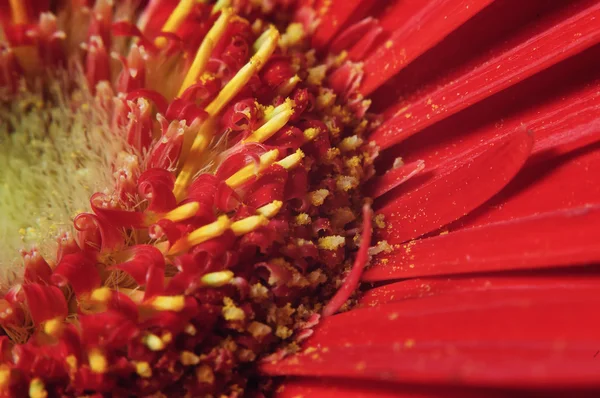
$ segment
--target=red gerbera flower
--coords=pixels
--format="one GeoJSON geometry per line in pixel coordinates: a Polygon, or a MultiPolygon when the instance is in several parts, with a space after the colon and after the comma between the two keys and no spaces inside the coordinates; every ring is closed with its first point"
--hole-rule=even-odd
{"type": "Polygon", "coordinates": [[[503,0],[375,1],[358,0],[202,1],[189,0],[21,2],[0,2],[3,27],[0,61],[0,142],[2,234],[3,297],[0,301],[1,344],[0,389],[5,396],[261,396],[493,396],[497,394],[592,394],[600,385],[600,324],[593,312],[600,299],[593,265],[600,253],[595,232],[600,224],[600,192],[597,185],[600,92],[598,80],[600,6],[597,1],[556,2],[503,0]],[[22,246],[22,269],[13,257],[22,246]]]}

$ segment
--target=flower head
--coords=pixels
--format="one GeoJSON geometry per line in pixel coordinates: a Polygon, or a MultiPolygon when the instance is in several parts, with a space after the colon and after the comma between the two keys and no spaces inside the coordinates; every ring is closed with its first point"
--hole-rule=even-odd
{"type": "Polygon", "coordinates": [[[2,357],[0,389],[5,395],[74,396],[89,394],[189,396],[316,393],[359,391],[347,378],[378,384],[369,393],[392,394],[399,385],[427,382],[511,387],[589,385],[591,372],[569,373],[561,363],[574,364],[598,328],[568,308],[592,309],[598,300],[593,277],[546,273],[506,274],[517,271],[594,263],[598,252],[589,232],[598,225],[597,196],[573,182],[571,196],[555,192],[558,184],[584,167],[587,176],[595,158],[597,86],[584,85],[592,74],[581,66],[594,55],[596,5],[585,2],[557,7],[530,5],[513,24],[518,31],[507,44],[497,45],[495,25],[463,51],[461,44],[491,18],[499,26],[512,9],[509,2],[476,1],[423,3],[346,1],[88,1],[72,0],[57,4],[11,1],[3,5],[0,62],[1,105],[0,210],[8,215],[0,226],[7,239],[1,244],[4,296],[0,301],[2,357]],[[550,90],[545,87],[559,75],[581,69],[581,73],[550,90]],[[546,93],[549,100],[541,102],[529,93],[546,93]],[[297,376],[280,385],[277,376],[297,376]],[[526,23],[537,11],[541,22],[526,23]],[[573,40],[557,47],[571,31],[573,40]],[[547,206],[538,202],[553,192],[547,206]],[[420,25],[433,27],[423,35],[420,25]],[[538,175],[550,169],[550,179],[538,175]]]}

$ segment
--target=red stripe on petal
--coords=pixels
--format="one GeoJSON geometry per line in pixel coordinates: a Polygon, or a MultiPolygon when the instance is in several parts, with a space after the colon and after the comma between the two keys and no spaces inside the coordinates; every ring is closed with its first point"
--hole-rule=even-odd
{"type": "Polygon", "coordinates": [[[402,25],[396,23],[389,39],[384,43],[370,56],[366,59],[364,64],[365,78],[361,87],[361,91],[364,95],[368,95],[407,65],[419,56],[437,44],[450,33],[492,2],[491,0],[436,0],[438,1],[421,2],[417,9],[414,2],[397,2],[389,13],[410,15],[402,25]],[[427,33],[423,35],[423,28],[427,33]]]}
{"type": "Polygon", "coordinates": [[[393,303],[367,309],[355,310],[323,320],[303,352],[278,362],[264,363],[261,371],[273,375],[300,375],[340,377],[413,383],[441,383],[445,384],[514,387],[599,387],[600,381],[597,376],[600,364],[592,360],[597,348],[600,319],[591,315],[600,302],[597,285],[591,287],[575,285],[557,295],[554,289],[540,289],[524,293],[518,290],[471,292],[393,303]]]}
{"type": "Polygon", "coordinates": [[[600,227],[600,205],[557,211],[515,220],[495,223],[457,231],[447,234],[411,242],[400,247],[393,252],[377,259],[375,265],[364,274],[363,280],[370,281],[490,271],[527,269],[586,264],[600,261],[600,246],[597,239],[597,232],[600,227]]]}
{"type": "Polygon", "coordinates": [[[484,62],[467,72],[444,83],[437,89],[403,106],[394,117],[386,122],[372,135],[372,139],[382,148],[388,148],[421,130],[509,87],[592,46],[600,41],[600,33],[597,22],[600,17],[600,5],[596,4],[558,23],[543,24],[528,32],[519,43],[493,57],[486,57],[484,62]]]}
{"type": "Polygon", "coordinates": [[[419,173],[425,168],[425,164],[421,159],[416,161],[396,168],[392,168],[383,175],[375,178],[371,181],[366,189],[367,194],[373,198],[377,198],[397,187],[419,173]]]}
{"type": "Polygon", "coordinates": [[[533,141],[532,136],[524,130],[487,143],[458,159],[449,161],[438,169],[433,176],[422,175],[423,178],[431,177],[415,189],[402,195],[379,211],[384,217],[389,227],[380,231],[380,237],[392,243],[399,243],[415,238],[449,223],[468,213],[491,197],[505,186],[520,169],[529,155],[533,141]]]}
{"type": "Polygon", "coordinates": [[[353,13],[364,1],[362,0],[334,0],[332,1],[324,2],[325,4],[318,11],[320,19],[319,25],[312,38],[312,47],[318,48],[325,47],[333,39],[335,35],[353,13]]]}

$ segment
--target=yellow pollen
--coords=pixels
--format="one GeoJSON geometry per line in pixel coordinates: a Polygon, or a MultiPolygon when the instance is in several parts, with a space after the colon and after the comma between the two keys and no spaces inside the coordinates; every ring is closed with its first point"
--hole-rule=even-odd
{"type": "Polygon", "coordinates": [[[170,220],[176,222],[185,220],[194,216],[200,208],[199,202],[191,202],[182,205],[176,208],[165,214],[162,218],[170,220]]]}
{"type": "Polygon", "coordinates": [[[276,107],[267,122],[260,127],[244,140],[244,142],[264,142],[287,124],[294,112],[293,108],[294,102],[288,98],[284,103],[276,107]]]}
{"type": "Polygon", "coordinates": [[[245,315],[244,311],[240,308],[236,306],[232,299],[226,296],[223,301],[224,301],[224,306],[222,312],[224,319],[228,321],[241,321],[245,319],[245,315]]]}
{"type": "Polygon", "coordinates": [[[140,362],[136,362],[135,365],[136,369],[136,373],[141,377],[144,378],[148,378],[152,377],[152,370],[148,362],[144,361],[140,362]]]}
{"type": "Polygon", "coordinates": [[[225,181],[227,185],[234,189],[240,186],[246,182],[253,177],[257,176],[275,162],[279,155],[279,151],[276,149],[267,152],[260,156],[260,160],[258,165],[250,164],[244,167],[237,172],[231,176],[225,181]]]}
{"type": "Polygon", "coordinates": [[[342,140],[338,146],[341,150],[342,152],[346,152],[353,151],[357,149],[362,145],[363,141],[363,140],[356,135],[348,137],[347,137],[342,140]]]}
{"type": "Polygon", "coordinates": [[[214,287],[219,287],[223,286],[227,284],[232,280],[234,276],[233,272],[229,271],[217,271],[219,272],[214,272],[206,274],[201,277],[201,283],[203,286],[214,287]]]}
{"type": "Polygon", "coordinates": [[[213,384],[215,380],[215,377],[213,372],[211,368],[207,365],[201,365],[196,371],[196,375],[198,382],[202,383],[213,384]]]}
{"type": "Polygon", "coordinates": [[[338,235],[328,236],[319,238],[318,243],[318,248],[326,250],[335,250],[345,245],[345,238],[338,235]]]}
{"type": "MultiPolygon", "coordinates": [[[[161,31],[171,33],[176,31],[191,12],[194,6],[195,0],[180,0],[178,4],[173,11],[163,26],[161,31]]],[[[155,40],[155,45],[162,49],[167,43],[167,40],[163,37],[160,37],[155,40]]]]}
{"type": "Polygon", "coordinates": [[[6,365],[2,364],[1,366],[0,364],[0,391],[4,391],[7,388],[10,381],[10,376],[11,372],[10,368],[6,365]]]}
{"type": "Polygon", "coordinates": [[[301,162],[305,155],[304,154],[302,150],[298,149],[294,154],[288,156],[277,162],[275,162],[286,169],[290,169],[296,166],[301,162]]]}
{"type": "Polygon", "coordinates": [[[179,312],[183,310],[185,306],[185,296],[156,296],[151,299],[151,307],[159,311],[172,311],[179,312]]]}
{"type": "Polygon", "coordinates": [[[67,356],[65,360],[66,364],[69,366],[69,370],[72,372],[76,371],[77,369],[77,358],[72,354],[68,356],[67,356]]]}
{"type": "Polygon", "coordinates": [[[164,349],[166,345],[165,344],[161,338],[153,334],[148,334],[142,338],[142,343],[145,345],[151,350],[154,351],[159,351],[164,349]]]}
{"type": "Polygon", "coordinates": [[[12,16],[12,20],[14,24],[26,24],[28,21],[26,7],[26,3],[22,0],[9,0],[12,16]]]}
{"type": "Polygon", "coordinates": [[[257,210],[258,213],[268,218],[271,218],[275,216],[281,209],[283,205],[283,201],[278,201],[276,200],[258,209],[257,210]]]}
{"type": "Polygon", "coordinates": [[[205,225],[192,232],[187,236],[177,241],[171,248],[168,253],[168,255],[175,255],[183,253],[192,247],[208,240],[222,235],[227,230],[231,224],[231,222],[227,216],[223,215],[218,218],[215,222],[205,225]]]}
{"type": "Polygon", "coordinates": [[[231,229],[237,237],[248,233],[268,224],[270,219],[262,215],[255,215],[240,220],[231,224],[231,229]]]}
{"type": "Polygon", "coordinates": [[[29,397],[32,398],[46,398],[48,395],[47,391],[45,390],[45,386],[42,380],[38,378],[35,378],[31,380],[29,387],[29,397]]]}
{"type": "Polygon", "coordinates": [[[179,91],[178,96],[181,96],[185,90],[194,84],[203,73],[210,58],[211,53],[218,42],[224,34],[233,15],[232,9],[224,9],[223,11],[203,40],[197,52],[193,62],[189,70],[179,91]]]}
{"type": "Polygon", "coordinates": [[[91,370],[95,373],[100,373],[102,374],[106,372],[108,368],[108,363],[106,358],[99,349],[92,349],[89,354],[88,358],[91,370]]]}
{"type": "Polygon", "coordinates": [[[248,82],[252,76],[260,70],[267,61],[277,47],[279,37],[279,33],[275,27],[271,27],[261,35],[256,41],[255,48],[258,43],[258,49],[256,53],[247,64],[243,66],[229,82],[223,88],[216,97],[204,110],[211,116],[218,114],[229,101],[238,94],[241,90],[248,82]]]}

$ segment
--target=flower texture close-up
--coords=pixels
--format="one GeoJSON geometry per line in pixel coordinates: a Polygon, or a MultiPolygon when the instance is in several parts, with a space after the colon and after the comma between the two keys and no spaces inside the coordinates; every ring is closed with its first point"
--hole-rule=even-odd
{"type": "Polygon", "coordinates": [[[600,386],[600,259],[600,2],[595,0],[0,0],[0,396],[13,397],[460,397],[599,396],[600,386]]]}

